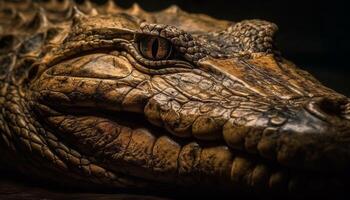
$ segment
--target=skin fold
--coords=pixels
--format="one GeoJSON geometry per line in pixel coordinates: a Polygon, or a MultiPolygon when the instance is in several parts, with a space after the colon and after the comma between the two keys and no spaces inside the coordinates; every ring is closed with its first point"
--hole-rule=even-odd
{"type": "Polygon", "coordinates": [[[156,12],[146,12],[136,5],[128,9],[122,9],[110,1],[103,5],[95,5],[87,1],[83,4],[51,1],[46,3],[0,3],[0,90],[0,142],[1,162],[29,176],[67,185],[87,188],[96,187],[121,188],[164,188],[173,192],[177,188],[207,188],[234,193],[246,191],[256,193],[284,194],[301,192],[320,193],[328,191],[346,190],[350,163],[350,99],[324,86],[312,76],[281,56],[273,43],[277,25],[263,20],[245,20],[238,22],[218,20],[205,15],[187,13],[175,6],[156,12]]]}

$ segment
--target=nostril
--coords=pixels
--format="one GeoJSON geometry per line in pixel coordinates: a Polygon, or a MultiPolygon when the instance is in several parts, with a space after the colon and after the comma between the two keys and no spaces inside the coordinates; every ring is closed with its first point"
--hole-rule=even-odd
{"type": "Polygon", "coordinates": [[[320,110],[328,114],[329,115],[341,115],[342,111],[342,105],[339,101],[330,99],[328,98],[322,98],[319,102],[318,100],[318,105],[320,110]]]}
{"type": "Polygon", "coordinates": [[[344,112],[345,108],[344,107],[345,103],[343,99],[334,99],[322,97],[318,97],[313,99],[308,103],[306,107],[311,113],[315,114],[319,117],[321,117],[324,119],[326,119],[331,116],[340,116],[338,117],[344,116],[344,112]]]}

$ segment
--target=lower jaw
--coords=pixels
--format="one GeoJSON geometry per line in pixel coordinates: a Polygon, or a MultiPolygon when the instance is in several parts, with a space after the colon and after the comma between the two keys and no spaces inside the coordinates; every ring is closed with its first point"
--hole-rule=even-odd
{"type": "MultiPolygon", "coordinates": [[[[175,188],[188,188],[217,190],[229,193],[246,192],[276,194],[315,194],[320,195],[332,192],[346,191],[345,177],[338,177],[333,175],[293,169],[278,164],[272,161],[265,160],[257,156],[248,154],[228,148],[223,141],[210,142],[202,141],[197,141],[193,138],[178,138],[173,136],[164,129],[153,126],[142,116],[137,114],[123,113],[96,112],[90,110],[84,113],[83,109],[66,109],[54,108],[55,112],[61,113],[61,115],[46,117],[44,122],[67,147],[78,152],[104,168],[129,180],[130,184],[125,186],[126,188],[135,187],[152,189],[152,187],[163,188],[171,190],[175,188]],[[68,119],[67,123],[79,127],[83,127],[87,125],[82,119],[93,119],[101,122],[102,126],[94,126],[84,131],[75,132],[61,124],[59,126],[54,122],[57,117],[68,119]],[[61,110],[70,110],[70,113],[65,113],[61,110]]],[[[107,185],[109,183],[101,183],[107,185]]]]}

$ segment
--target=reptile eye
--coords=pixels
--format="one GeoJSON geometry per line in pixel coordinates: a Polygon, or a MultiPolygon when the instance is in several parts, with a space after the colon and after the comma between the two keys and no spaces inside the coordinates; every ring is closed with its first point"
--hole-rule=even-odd
{"type": "Polygon", "coordinates": [[[169,41],[163,38],[159,37],[143,37],[139,42],[139,48],[142,55],[148,59],[155,60],[161,60],[169,58],[171,54],[172,50],[172,46],[169,41]]]}

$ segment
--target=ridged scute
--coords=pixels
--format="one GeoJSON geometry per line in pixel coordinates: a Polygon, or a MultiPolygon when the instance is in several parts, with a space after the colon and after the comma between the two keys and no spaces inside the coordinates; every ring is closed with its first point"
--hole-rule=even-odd
{"type": "Polygon", "coordinates": [[[4,79],[17,85],[21,84],[26,78],[31,67],[37,60],[41,58],[51,49],[59,45],[64,38],[65,33],[70,32],[71,23],[76,19],[84,15],[84,12],[91,13],[92,7],[86,8],[82,11],[71,1],[50,1],[46,3],[20,2],[6,1],[2,6],[0,12],[0,62],[1,66],[0,75],[0,79],[4,81],[4,79]]]}

